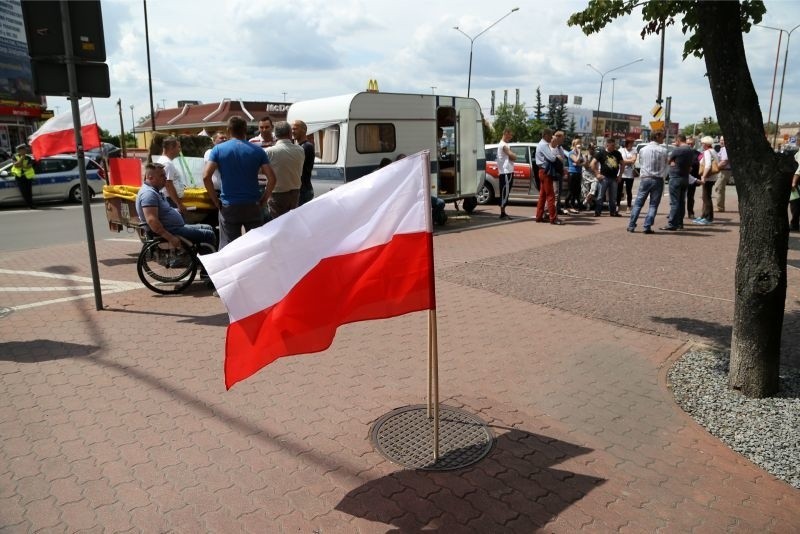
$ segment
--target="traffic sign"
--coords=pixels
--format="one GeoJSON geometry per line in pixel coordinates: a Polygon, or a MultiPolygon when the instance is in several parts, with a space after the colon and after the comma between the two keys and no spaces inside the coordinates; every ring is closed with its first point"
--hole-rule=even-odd
{"type": "Polygon", "coordinates": [[[651,112],[652,116],[656,119],[660,119],[663,114],[663,108],[660,104],[656,104],[651,110],[651,112]]]}
{"type": "Polygon", "coordinates": [[[649,123],[652,131],[663,131],[665,125],[664,121],[656,120],[658,121],[650,121],[649,123]]]}

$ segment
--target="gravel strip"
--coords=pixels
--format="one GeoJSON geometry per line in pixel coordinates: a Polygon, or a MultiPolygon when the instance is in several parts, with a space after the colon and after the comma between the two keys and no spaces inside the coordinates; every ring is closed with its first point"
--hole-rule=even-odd
{"type": "Polygon", "coordinates": [[[728,388],[729,352],[702,350],[693,350],[684,355],[669,371],[668,378],[677,403],[703,427],[730,447],[775,476],[800,489],[800,369],[780,367],[780,392],[774,397],[763,399],[750,399],[728,388]]]}

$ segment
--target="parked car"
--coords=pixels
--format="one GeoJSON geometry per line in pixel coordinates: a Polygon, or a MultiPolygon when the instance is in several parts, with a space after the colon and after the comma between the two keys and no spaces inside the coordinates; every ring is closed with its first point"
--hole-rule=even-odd
{"type": "MultiPolygon", "coordinates": [[[[514,180],[509,199],[516,199],[533,200],[538,199],[539,193],[536,180],[532,178],[535,159],[535,154],[537,143],[517,143],[511,142],[509,147],[517,156],[514,165],[514,180]]],[[[478,204],[485,205],[496,202],[500,193],[498,168],[496,161],[498,144],[485,145],[486,162],[485,171],[486,175],[483,186],[479,189],[477,197],[478,204]]]]}
{"type": "MultiPolygon", "coordinates": [[[[66,200],[77,202],[81,201],[80,181],[77,157],[62,155],[51,157],[43,158],[34,162],[35,177],[33,181],[33,198],[35,202],[66,200]]],[[[14,160],[8,160],[0,164],[0,205],[6,205],[25,204],[10,170],[14,160]]],[[[105,183],[105,174],[102,168],[94,161],[86,158],[86,173],[91,196],[101,192],[105,183]]]]}

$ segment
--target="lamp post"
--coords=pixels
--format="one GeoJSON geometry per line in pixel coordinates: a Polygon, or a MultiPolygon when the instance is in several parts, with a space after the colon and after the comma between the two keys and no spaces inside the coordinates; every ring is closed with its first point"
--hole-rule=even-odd
{"type": "Polygon", "coordinates": [[[643,61],[643,58],[638,58],[638,59],[622,65],[615,67],[604,72],[602,72],[590,64],[586,65],[598,73],[601,77],[598,101],[596,118],[595,125],[595,137],[597,137],[597,132],[599,124],[601,99],[604,77],[611,72],[618,70],[631,65],[635,63],[643,61]]]}
{"type": "MultiPolygon", "coordinates": [[[[778,51],[776,55],[775,74],[777,74],[777,67],[780,48],[780,39],[785,31],[787,34],[787,40],[783,66],[782,78],[779,95],[778,105],[776,115],[775,131],[772,143],[774,149],[779,129],[779,120],[781,108],[783,90],[788,59],[788,55],[791,35],[796,29],[800,28],[800,23],[790,30],[763,25],[756,25],[758,26],[774,30],[779,31],[779,36],[778,51]]],[[[774,93],[775,76],[774,74],[772,93],[770,103],[770,116],[771,112],[772,100],[774,93]]],[[[768,124],[769,122],[769,115],[768,117],[768,124]]]]}
{"type": "Polygon", "coordinates": [[[611,107],[610,109],[612,124],[611,133],[612,131],[612,138],[614,135],[614,130],[615,132],[614,126],[615,126],[613,113],[614,115],[614,107],[615,85],[615,80],[618,78],[612,77],[611,81],[612,81],[611,107]]]}
{"type": "MultiPolygon", "coordinates": [[[[131,132],[134,138],[134,141],[136,141],[135,128],[134,110],[134,106],[132,103],[130,106],[132,123],[131,132]]],[[[136,144],[138,147],[138,142],[136,144]]]]}
{"type": "Polygon", "coordinates": [[[470,53],[469,60],[468,83],[467,97],[470,97],[472,63],[473,55],[473,49],[474,41],[505,18],[519,10],[519,7],[515,7],[498,19],[479,33],[473,37],[472,37],[463,31],[457,26],[452,28],[458,31],[470,40],[470,53]]]}

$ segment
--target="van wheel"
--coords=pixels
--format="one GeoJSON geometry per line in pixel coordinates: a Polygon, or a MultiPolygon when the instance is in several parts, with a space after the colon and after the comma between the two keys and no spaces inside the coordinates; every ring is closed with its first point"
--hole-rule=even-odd
{"type": "Polygon", "coordinates": [[[472,213],[478,204],[478,200],[474,197],[468,197],[463,199],[462,208],[468,213],[472,213]]]}
{"type": "Polygon", "coordinates": [[[478,205],[489,205],[495,202],[494,192],[491,186],[486,182],[485,182],[479,190],[476,197],[478,205]]]}

